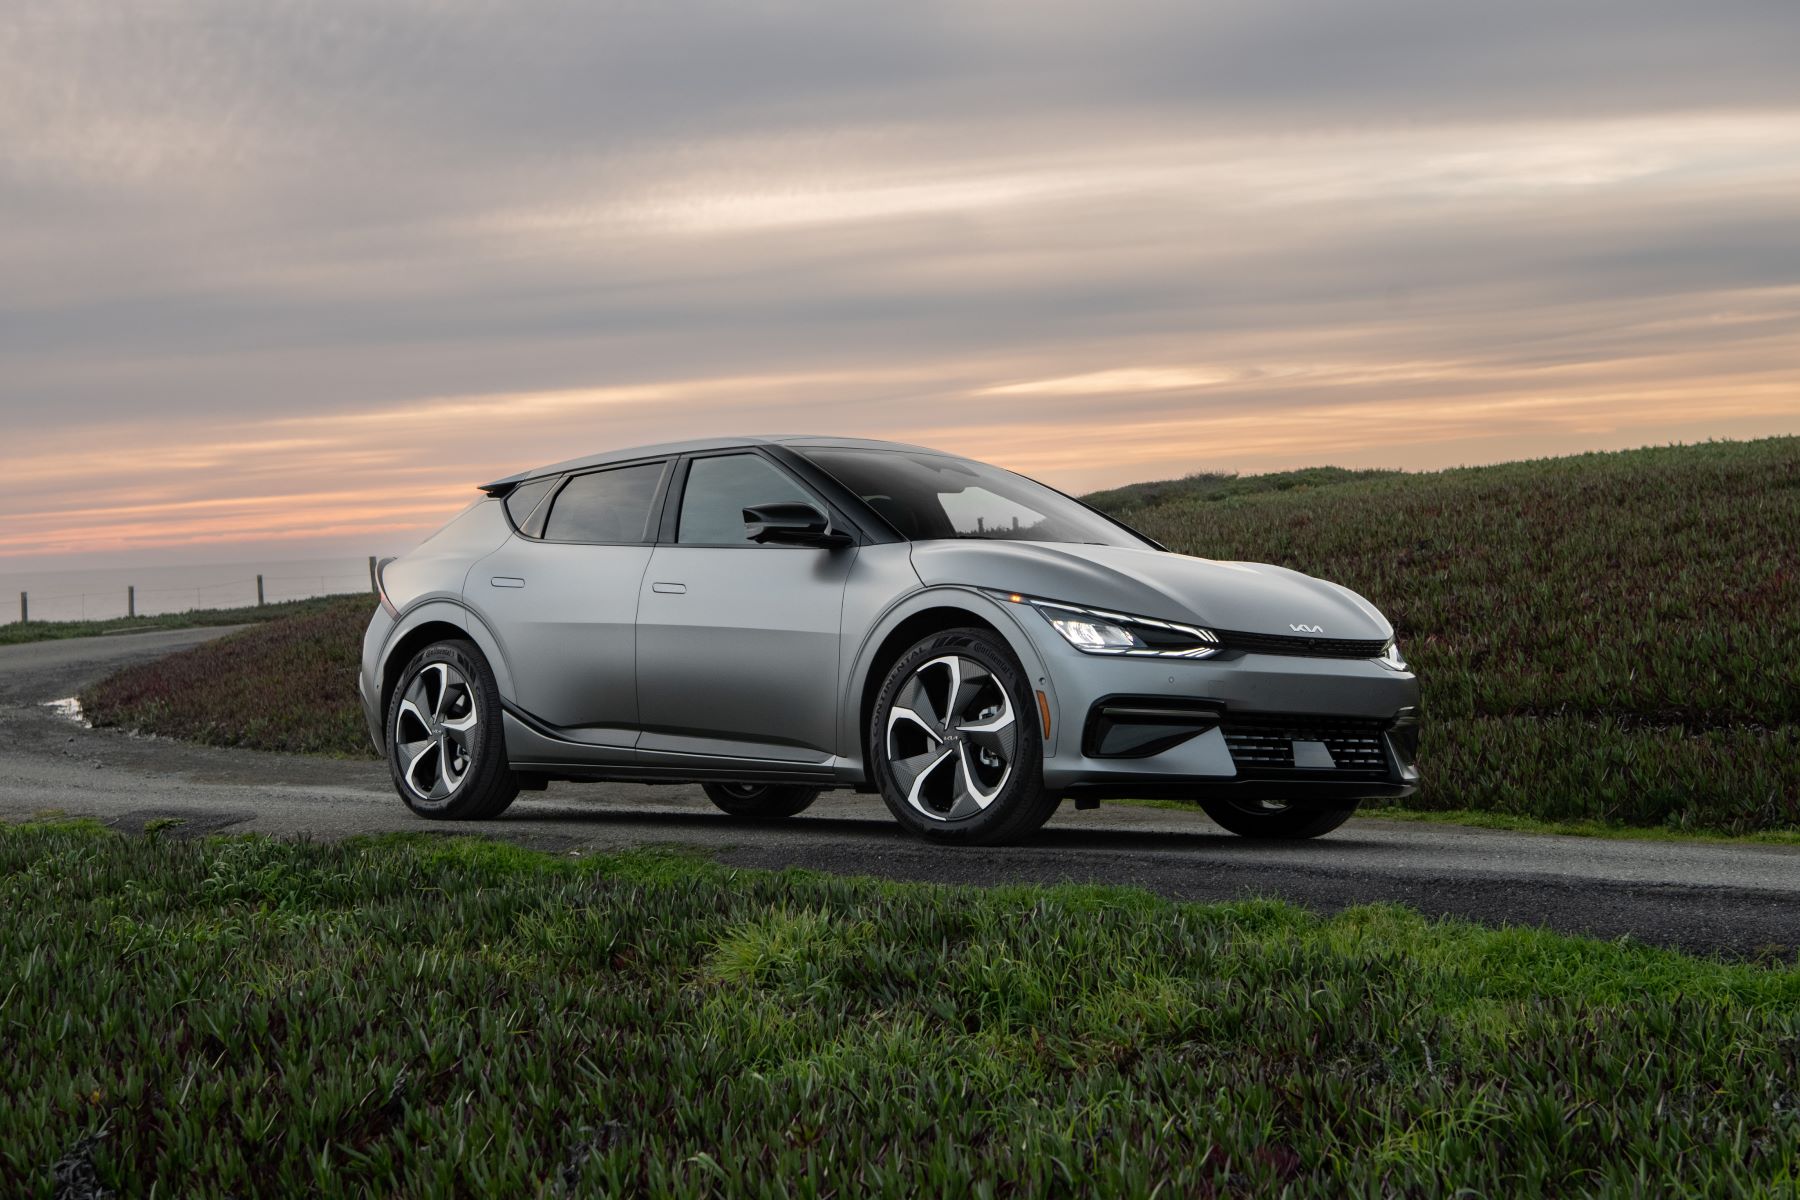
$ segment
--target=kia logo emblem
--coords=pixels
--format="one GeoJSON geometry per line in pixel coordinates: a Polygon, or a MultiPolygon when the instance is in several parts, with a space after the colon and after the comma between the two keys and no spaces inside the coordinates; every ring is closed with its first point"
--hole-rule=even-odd
{"type": "Polygon", "coordinates": [[[1323,630],[1322,626],[1305,624],[1290,624],[1290,629],[1295,632],[1309,634],[1322,634],[1323,630]]]}

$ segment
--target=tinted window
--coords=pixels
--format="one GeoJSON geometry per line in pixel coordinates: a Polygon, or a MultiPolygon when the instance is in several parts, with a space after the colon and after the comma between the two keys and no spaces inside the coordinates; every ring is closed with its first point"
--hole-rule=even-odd
{"type": "Polygon", "coordinates": [[[665,464],[649,463],[574,476],[555,497],[543,533],[547,540],[594,542],[635,542],[644,540],[652,504],[665,464]]]}
{"type": "Polygon", "coordinates": [[[775,502],[816,502],[784,474],[758,455],[744,454],[695,459],[691,462],[680,514],[678,542],[690,544],[748,544],[743,513],[744,508],[775,502]]]}
{"type": "Polygon", "coordinates": [[[1150,543],[1076,501],[1030,479],[986,464],[929,453],[837,448],[811,448],[800,452],[860,497],[909,541],[957,538],[1079,543],[1141,547],[1150,543]]]}
{"type": "Polygon", "coordinates": [[[525,529],[529,518],[540,502],[557,480],[556,476],[529,481],[519,485],[507,494],[504,502],[509,516],[517,528],[525,529]]]}

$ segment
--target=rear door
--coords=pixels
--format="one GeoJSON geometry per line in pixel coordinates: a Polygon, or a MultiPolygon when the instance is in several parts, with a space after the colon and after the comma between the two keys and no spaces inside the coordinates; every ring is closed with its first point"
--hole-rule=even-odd
{"type": "Polygon", "coordinates": [[[761,545],[747,540],[742,509],[767,503],[804,501],[829,514],[830,507],[767,455],[748,450],[687,458],[670,497],[671,511],[642,583],[638,609],[638,691],[643,734],[637,745],[647,763],[659,752],[674,762],[693,754],[794,763],[821,763],[838,753],[836,700],[843,592],[857,549],[761,545]]]}
{"type": "Polygon", "coordinates": [[[601,746],[630,747],[636,742],[639,716],[635,671],[637,595],[652,554],[650,527],[671,462],[655,459],[571,475],[526,518],[515,536],[472,570],[465,584],[465,599],[488,620],[511,669],[516,705],[538,723],[550,725],[570,739],[601,746]]]}

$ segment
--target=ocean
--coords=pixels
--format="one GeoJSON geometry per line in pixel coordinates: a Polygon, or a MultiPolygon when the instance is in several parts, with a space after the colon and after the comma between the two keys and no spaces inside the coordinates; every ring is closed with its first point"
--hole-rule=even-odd
{"type": "Polygon", "coordinates": [[[31,620],[92,620],[126,616],[129,587],[136,587],[136,612],[141,615],[253,605],[257,599],[257,575],[263,576],[265,600],[271,602],[340,593],[370,591],[368,559],[348,557],[159,567],[141,566],[76,570],[0,572],[0,625],[20,619],[19,595],[26,592],[31,620]]]}

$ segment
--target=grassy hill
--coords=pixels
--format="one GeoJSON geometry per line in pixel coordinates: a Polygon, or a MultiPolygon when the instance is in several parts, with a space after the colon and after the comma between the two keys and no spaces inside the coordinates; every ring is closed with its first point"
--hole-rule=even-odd
{"type": "Polygon", "coordinates": [[[1198,473],[1178,479],[1130,484],[1086,495],[1083,501],[1130,522],[1140,510],[1188,501],[1213,501],[1260,493],[1305,490],[1352,481],[1393,478],[1403,474],[1399,471],[1375,469],[1356,470],[1334,467],[1314,467],[1282,472],[1246,476],[1217,473],[1198,473]]]}
{"type": "Polygon", "coordinates": [[[1422,474],[1374,474],[1314,470],[1236,480],[1215,476],[1123,489],[1090,497],[1177,551],[1217,558],[1274,562],[1334,580],[1366,594],[1391,617],[1424,686],[1423,791],[1408,804],[1435,809],[1475,808],[1530,816],[1744,832],[1800,825],[1800,437],[1584,455],[1422,474]]]}
{"type": "MultiPolygon", "coordinates": [[[[1369,596],[1394,622],[1424,685],[1423,788],[1410,807],[1735,833],[1800,828],[1800,437],[1598,454],[1420,474],[1319,469],[1249,477],[1208,476],[1128,487],[1089,497],[1179,551],[1217,558],[1275,562],[1338,581],[1369,596]]],[[[112,678],[83,697],[93,719],[220,743],[357,755],[369,753],[352,685],[358,640],[372,601],[356,596],[112,678]]]]}

